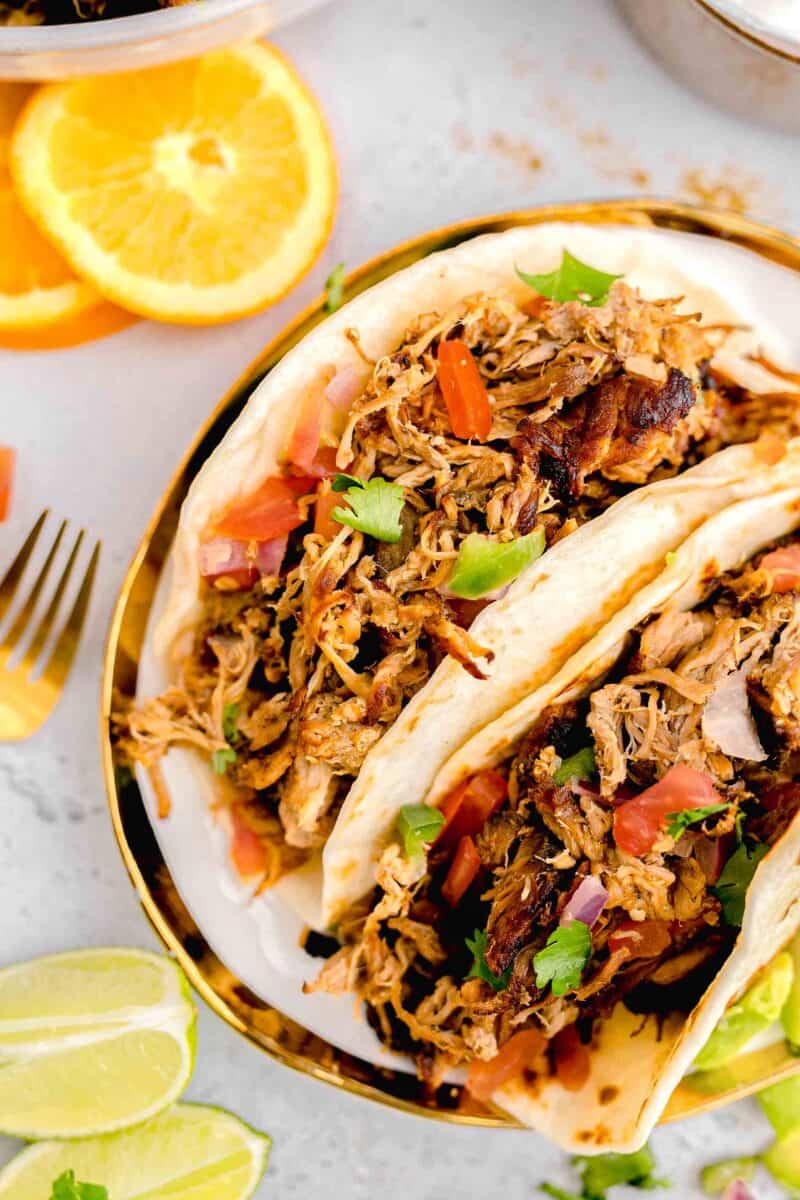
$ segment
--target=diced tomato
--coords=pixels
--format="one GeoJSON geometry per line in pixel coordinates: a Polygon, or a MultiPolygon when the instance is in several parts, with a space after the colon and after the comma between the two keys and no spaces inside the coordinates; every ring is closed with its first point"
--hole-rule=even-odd
{"type": "Polygon", "coordinates": [[[337,447],[321,446],[317,450],[307,469],[307,474],[312,477],[322,479],[332,477],[339,472],[336,461],[337,447]]]}
{"type": "Polygon", "coordinates": [[[771,593],[783,593],[800,588],[800,543],[796,543],[790,546],[778,549],[764,556],[759,565],[760,569],[766,570],[772,577],[771,593]]]}
{"type": "Polygon", "coordinates": [[[461,838],[441,890],[443,898],[452,907],[456,907],[476,877],[481,865],[481,861],[471,837],[465,836],[461,838]]]}
{"type": "Polygon", "coordinates": [[[256,834],[247,826],[235,806],[231,809],[232,823],[231,856],[234,866],[241,877],[248,878],[265,874],[267,867],[267,855],[263,844],[256,834]]]}
{"type": "Polygon", "coordinates": [[[553,1056],[558,1080],[567,1091],[579,1091],[589,1079],[591,1063],[589,1049],[581,1041],[575,1024],[563,1028],[553,1039],[553,1056]]]}
{"type": "Polygon", "coordinates": [[[705,807],[723,802],[710,777],[684,764],[677,764],[668,770],[660,781],[615,809],[614,820],[614,835],[617,846],[625,853],[637,856],[647,853],[652,847],[663,827],[668,814],[686,809],[705,807]]]}
{"type": "Polygon", "coordinates": [[[214,532],[219,536],[242,541],[270,541],[290,532],[302,525],[304,517],[297,503],[297,497],[314,490],[315,482],[305,477],[269,477],[254,494],[233,504],[216,523],[214,532]]]}
{"type": "Polygon", "coordinates": [[[0,446],[0,522],[5,520],[9,511],[16,456],[14,448],[0,446]]]}
{"type": "Polygon", "coordinates": [[[614,953],[621,949],[628,949],[630,958],[642,958],[646,959],[658,957],[672,944],[669,922],[657,920],[647,920],[639,922],[631,920],[623,920],[609,937],[608,942],[609,953],[614,953]]]}
{"type": "Polygon", "coordinates": [[[292,432],[286,452],[289,462],[307,473],[311,473],[311,467],[319,447],[323,410],[323,396],[310,390],[301,401],[296,423],[292,432]]]}
{"type": "Polygon", "coordinates": [[[333,491],[329,481],[323,480],[317,485],[316,498],[314,509],[314,532],[330,541],[343,527],[331,517],[334,509],[341,506],[343,501],[342,495],[333,491]]]}
{"type": "Polygon", "coordinates": [[[456,437],[466,440],[473,439],[483,442],[487,440],[491,429],[492,415],[488,393],[470,349],[462,339],[452,339],[440,343],[438,354],[438,380],[448,414],[452,430],[456,437]]]}
{"type": "Polygon", "coordinates": [[[475,1098],[484,1102],[490,1099],[496,1090],[511,1079],[520,1074],[527,1068],[535,1069],[546,1048],[546,1039],[539,1030],[524,1030],[512,1036],[503,1046],[497,1055],[489,1061],[476,1060],[470,1067],[466,1086],[475,1098]]]}
{"type": "Polygon", "coordinates": [[[488,769],[470,777],[449,794],[441,806],[445,822],[438,836],[436,844],[440,846],[453,846],[463,837],[475,835],[480,831],[487,819],[501,807],[508,795],[507,781],[499,771],[488,769]]]}

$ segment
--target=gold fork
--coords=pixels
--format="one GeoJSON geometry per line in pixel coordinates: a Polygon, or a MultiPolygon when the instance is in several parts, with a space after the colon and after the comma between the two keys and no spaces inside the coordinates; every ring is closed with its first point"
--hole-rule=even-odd
{"type": "MultiPolygon", "coordinates": [[[[7,665],[29,626],[52,565],[67,528],[67,522],[63,520],[38,575],[0,645],[0,742],[27,738],[41,727],[57,703],[72,665],[86,617],[100,552],[100,541],[96,542],[69,615],[40,673],[34,677],[34,669],[52,630],[84,537],[83,529],[78,533],[59,581],[22,657],[13,669],[7,665]]],[[[48,514],[46,509],[37,520],[16,557],[0,583],[0,624],[4,619],[14,599],[48,514]]]]}

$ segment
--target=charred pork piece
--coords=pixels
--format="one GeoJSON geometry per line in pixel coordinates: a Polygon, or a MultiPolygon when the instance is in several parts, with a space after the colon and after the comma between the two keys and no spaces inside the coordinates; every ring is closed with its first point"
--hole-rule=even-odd
{"type": "Polygon", "coordinates": [[[552,490],[560,500],[577,499],[582,494],[586,477],[598,471],[608,478],[634,482],[647,477],[656,464],[668,455],[677,426],[695,404],[696,394],[690,380],[679,370],[672,368],[663,384],[637,376],[619,375],[598,385],[571,407],[539,425],[527,418],[521,422],[519,435],[511,442],[517,453],[551,483],[552,490]]]}
{"type": "Polygon", "coordinates": [[[543,939],[553,920],[561,891],[570,881],[570,873],[558,870],[548,863],[564,848],[547,831],[535,829],[523,834],[513,859],[493,888],[493,902],[487,929],[488,938],[485,960],[493,974],[500,975],[510,966],[519,950],[541,932],[543,939]]]}

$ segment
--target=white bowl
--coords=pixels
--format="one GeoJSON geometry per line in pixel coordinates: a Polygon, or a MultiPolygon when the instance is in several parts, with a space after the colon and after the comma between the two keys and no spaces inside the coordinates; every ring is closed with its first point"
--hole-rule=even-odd
{"type": "Polygon", "coordinates": [[[262,34],[319,6],[325,0],[196,0],[196,2],[138,15],[76,24],[0,27],[0,79],[49,80],[139,68],[197,55],[215,47],[262,34]]]}

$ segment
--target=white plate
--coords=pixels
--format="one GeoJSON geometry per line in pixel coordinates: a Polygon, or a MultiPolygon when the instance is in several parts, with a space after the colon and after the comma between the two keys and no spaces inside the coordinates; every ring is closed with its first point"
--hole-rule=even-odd
{"type": "MultiPolygon", "coordinates": [[[[173,807],[166,820],[156,818],[158,800],[147,774],[140,770],[138,776],[149,818],[174,883],[212,950],[254,993],[309,1030],[347,1052],[380,1065],[409,1070],[408,1060],[387,1052],[367,1024],[353,998],[302,994],[302,983],[315,977],[323,963],[299,947],[305,925],[318,926],[319,892],[313,870],[286,877],[276,888],[253,899],[234,874],[227,851],[227,833],[208,815],[214,792],[210,772],[196,754],[175,748],[163,760],[163,779],[173,807]]],[[[716,288],[744,319],[754,321],[756,313],[765,348],[779,362],[800,364],[800,275],[719,239],[669,231],[635,230],[635,237],[671,241],[670,258],[676,268],[716,288]]],[[[153,630],[160,617],[169,588],[169,561],[161,577],[150,615],[138,675],[137,696],[140,700],[160,693],[169,683],[153,651],[153,630]]],[[[632,230],[613,230],[613,237],[630,238],[632,230]]],[[[420,311],[425,311],[424,297],[420,298],[420,311]]]]}

